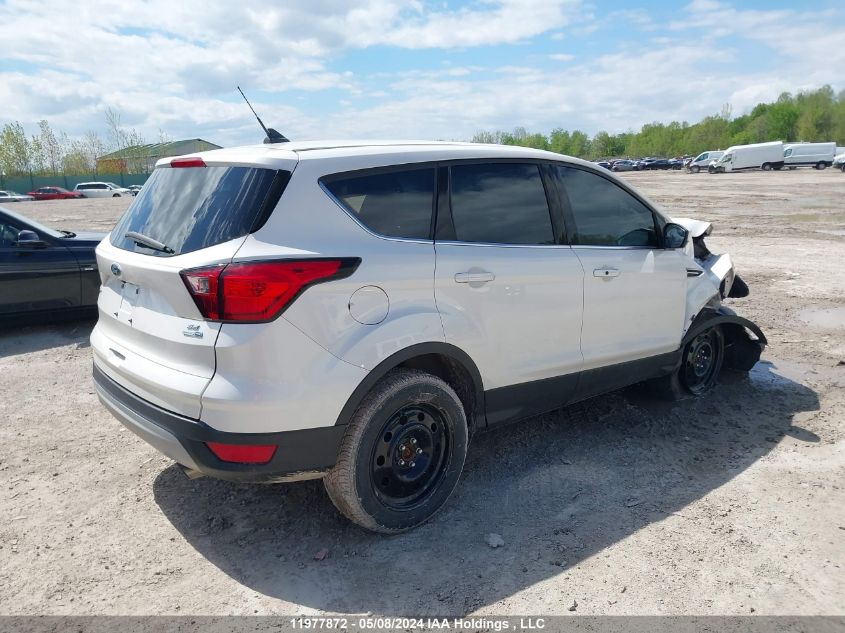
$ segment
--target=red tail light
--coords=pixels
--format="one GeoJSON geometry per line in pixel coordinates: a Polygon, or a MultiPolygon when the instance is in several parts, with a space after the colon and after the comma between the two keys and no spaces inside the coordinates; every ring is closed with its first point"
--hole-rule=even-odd
{"type": "Polygon", "coordinates": [[[352,274],[360,261],[357,257],[336,259],[317,259],[235,263],[226,265],[185,270],[180,273],[197,306],[204,318],[211,320],[242,322],[265,322],[273,319],[292,303],[295,298],[309,286],[330,280],[343,278],[352,274]]]}
{"type": "Polygon", "coordinates": [[[170,161],[170,166],[173,168],[204,167],[207,167],[202,158],[196,157],[185,157],[183,158],[176,158],[170,161]]]}
{"type": "Polygon", "coordinates": [[[213,442],[207,442],[206,444],[213,454],[222,461],[231,463],[254,464],[265,464],[269,462],[275,454],[277,447],[276,445],[245,445],[228,444],[213,442]]]}

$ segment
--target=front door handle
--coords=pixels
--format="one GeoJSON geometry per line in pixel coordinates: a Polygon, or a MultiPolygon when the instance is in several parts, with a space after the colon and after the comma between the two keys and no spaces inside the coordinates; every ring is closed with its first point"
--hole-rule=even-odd
{"type": "Polygon", "coordinates": [[[454,277],[456,283],[484,283],[492,281],[496,278],[493,273],[484,271],[486,272],[468,272],[456,273],[454,277]]]}
{"type": "Polygon", "coordinates": [[[593,270],[593,277],[605,278],[609,278],[618,277],[620,273],[619,269],[613,268],[598,268],[593,270]]]}

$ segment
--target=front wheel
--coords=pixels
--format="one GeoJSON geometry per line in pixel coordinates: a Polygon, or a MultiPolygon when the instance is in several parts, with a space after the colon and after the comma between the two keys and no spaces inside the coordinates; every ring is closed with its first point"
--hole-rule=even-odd
{"type": "Polygon", "coordinates": [[[817,163],[816,168],[818,170],[824,170],[827,166],[828,165],[824,162],[819,161],[821,162],[817,163]]]}
{"type": "Polygon", "coordinates": [[[687,343],[683,348],[680,365],[670,374],[648,381],[648,387],[656,396],[670,400],[678,400],[691,395],[697,397],[704,395],[716,384],[725,357],[724,335],[720,326],[715,326],[700,333],[687,343]]]}
{"type": "Polygon", "coordinates": [[[400,369],[392,372],[380,381],[365,398],[347,425],[337,462],[324,479],[325,488],[337,509],[354,523],[375,532],[396,533],[415,527],[432,517],[445,503],[456,486],[464,464],[468,441],[467,419],[462,404],[454,390],[441,378],[416,370],[400,369]]]}
{"type": "Polygon", "coordinates": [[[681,366],[679,370],[679,379],[681,384],[687,392],[695,396],[703,395],[714,386],[718,378],[724,358],[724,336],[720,327],[716,326],[706,330],[695,337],[685,346],[681,366]]]}

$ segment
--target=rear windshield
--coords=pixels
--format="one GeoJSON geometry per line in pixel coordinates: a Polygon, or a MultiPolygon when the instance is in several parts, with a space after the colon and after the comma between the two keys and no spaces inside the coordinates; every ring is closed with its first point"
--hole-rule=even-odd
{"type": "Polygon", "coordinates": [[[246,235],[260,228],[278,201],[289,178],[290,172],[259,168],[217,166],[219,167],[159,168],[155,170],[111,233],[111,243],[118,248],[158,256],[171,256],[195,251],[246,235]],[[125,236],[129,232],[139,233],[168,247],[166,252],[140,245],[125,236]]]}

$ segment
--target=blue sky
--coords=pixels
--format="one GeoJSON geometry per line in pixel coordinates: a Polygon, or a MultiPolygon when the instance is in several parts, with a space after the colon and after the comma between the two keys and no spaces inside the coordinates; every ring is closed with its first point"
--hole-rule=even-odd
{"type": "Polygon", "coordinates": [[[735,115],[784,91],[794,92],[830,84],[836,91],[845,89],[845,6],[840,2],[689,0],[679,2],[570,0],[478,0],[426,2],[419,0],[292,0],[274,4],[261,0],[242,0],[237,4],[200,0],[124,2],[117,0],[88,0],[70,6],[58,0],[8,0],[0,3],[0,21],[6,33],[27,33],[26,37],[0,37],[0,122],[19,119],[31,133],[41,118],[74,137],[93,129],[105,134],[105,108],[118,109],[124,124],[157,141],[161,130],[172,138],[201,137],[227,146],[258,141],[262,136],[234,87],[240,83],[266,122],[295,139],[336,137],[469,139],[477,130],[510,129],[518,125],[543,133],[557,127],[595,132],[633,130],[650,121],[697,120],[731,103],[735,115]]]}

